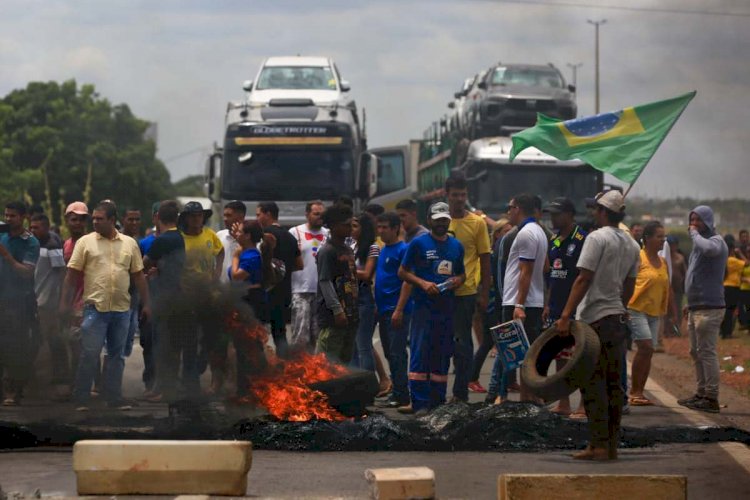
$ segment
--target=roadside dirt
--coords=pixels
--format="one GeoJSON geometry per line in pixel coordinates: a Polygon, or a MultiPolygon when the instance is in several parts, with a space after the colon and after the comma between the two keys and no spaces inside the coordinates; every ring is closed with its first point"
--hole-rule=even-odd
{"type": "MultiPolygon", "coordinates": [[[[721,413],[715,417],[718,424],[750,430],[750,359],[750,337],[747,333],[738,332],[733,339],[719,340],[719,358],[722,371],[720,393],[721,413]],[[743,366],[744,373],[730,373],[738,365],[743,366]],[[728,361],[723,359],[732,356],[728,361]]],[[[689,340],[685,337],[663,338],[665,353],[654,353],[650,377],[678,398],[690,396],[695,393],[695,374],[692,360],[689,353],[689,340]]]]}

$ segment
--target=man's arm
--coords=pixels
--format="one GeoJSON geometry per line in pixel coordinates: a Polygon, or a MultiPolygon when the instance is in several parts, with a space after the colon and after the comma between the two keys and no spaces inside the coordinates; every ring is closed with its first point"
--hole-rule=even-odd
{"type": "Polygon", "coordinates": [[[300,271],[304,269],[304,262],[302,256],[298,254],[295,258],[295,262],[294,269],[291,271],[300,271]]]}
{"type": "Polygon", "coordinates": [[[419,288],[429,295],[439,295],[440,292],[435,283],[420,279],[409,269],[403,266],[399,266],[398,276],[401,280],[411,285],[419,288]]]}
{"type": "Polygon", "coordinates": [[[131,279],[139,293],[141,304],[141,318],[148,321],[151,317],[151,312],[149,290],[143,271],[138,271],[130,274],[131,279]]]}
{"type": "Polygon", "coordinates": [[[694,226],[691,226],[689,231],[692,239],[694,248],[703,254],[710,257],[719,255],[723,245],[723,241],[719,238],[703,238],[694,226]]]}
{"type": "Polygon", "coordinates": [[[83,272],[72,268],[67,268],[67,270],[63,283],[62,291],[59,306],[60,313],[67,314],[71,308],[73,299],[75,292],[76,283],[83,279],[83,272]]]}
{"type": "Polygon", "coordinates": [[[481,277],[478,301],[479,311],[486,312],[489,300],[489,292],[492,281],[491,264],[491,260],[489,252],[479,255],[481,277]]]}
{"type": "Polygon", "coordinates": [[[576,310],[590,288],[594,275],[593,271],[579,267],[579,273],[573,285],[567,302],[561,314],[561,318],[554,324],[560,336],[566,336],[570,334],[570,318],[576,310]]]}
{"type": "MultiPolygon", "coordinates": [[[[520,274],[518,284],[518,290],[515,302],[518,305],[525,305],[526,300],[531,282],[535,260],[519,260],[519,268],[520,274]]],[[[513,319],[519,319],[523,322],[526,317],[525,310],[519,307],[514,307],[513,319]]]]}
{"type": "Polygon", "coordinates": [[[222,273],[222,269],[224,260],[225,250],[226,249],[222,248],[215,258],[215,265],[214,269],[213,276],[214,281],[218,282],[220,279],[222,273]]]}
{"type": "Polygon", "coordinates": [[[17,261],[8,250],[4,245],[0,244],[0,255],[4,259],[5,263],[10,265],[13,270],[17,272],[21,276],[27,278],[32,277],[34,273],[35,265],[17,261]]]}
{"type": "Polygon", "coordinates": [[[623,283],[622,303],[626,308],[630,301],[634,292],[635,286],[636,278],[632,277],[627,277],[623,283]]]}
{"type": "Polygon", "coordinates": [[[394,328],[400,328],[403,324],[403,312],[406,305],[407,304],[413,290],[413,286],[403,281],[398,301],[391,318],[391,323],[394,328]]]}

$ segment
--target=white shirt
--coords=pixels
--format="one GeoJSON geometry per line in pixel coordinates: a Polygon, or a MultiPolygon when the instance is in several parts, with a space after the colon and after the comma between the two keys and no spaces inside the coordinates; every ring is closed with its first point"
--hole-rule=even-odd
{"type": "Polygon", "coordinates": [[[324,228],[317,230],[311,230],[306,223],[293,228],[289,231],[296,240],[302,257],[304,265],[303,270],[292,272],[292,293],[317,293],[318,280],[316,255],[318,251],[325,243],[329,235],[328,229],[324,228]]]}
{"type": "Polygon", "coordinates": [[[533,261],[533,268],[531,280],[524,306],[536,308],[544,308],[544,268],[548,247],[548,241],[544,231],[536,222],[527,222],[518,233],[510,249],[504,280],[503,299],[502,306],[512,306],[519,303],[517,298],[520,278],[520,261],[533,261]]]}
{"type": "Polygon", "coordinates": [[[222,244],[224,249],[224,259],[222,271],[220,275],[220,282],[225,283],[230,283],[228,271],[227,270],[232,264],[232,260],[234,253],[239,246],[237,240],[233,237],[228,229],[223,229],[216,233],[222,244]]]}

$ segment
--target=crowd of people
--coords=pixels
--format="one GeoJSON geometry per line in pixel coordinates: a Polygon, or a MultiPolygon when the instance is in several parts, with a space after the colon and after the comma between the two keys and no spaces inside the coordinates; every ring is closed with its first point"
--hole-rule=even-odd
{"type": "MultiPolygon", "coordinates": [[[[588,214],[576,214],[576,201],[559,197],[544,205],[540,197],[523,192],[513,197],[500,221],[468,208],[466,179],[454,173],[445,182],[445,201],[430,205],[425,227],[419,224],[417,202],[403,199],[392,212],[374,204],[354,215],[352,201],[344,197],[327,207],[320,200],[307,203],[304,223],[288,230],[279,224],[277,203],[261,202],[249,219],[244,202],[229,202],[223,209],[224,230],[214,232],[207,223],[213,212],[192,201],[181,208],[173,200],[154,203],[149,234],[141,238],[142,212],[128,207],[121,211],[108,199],[90,209],[82,201],[69,204],[64,213],[66,240],[52,230],[49,217],[18,202],[7,203],[0,245],[0,363],[3,405],[20,405],[41,344],[47,343],[55,399],[71,399],[79,411],[89,410],[96,395],[110,407],[126,410],[131,404],[122,397],[123,371],[137,336],[142,347],[144,398],[154,403],[203,394],[226,395],[231,365],[236,365],[235,395],[247,396],[258,362],[242,339],[227,333],[222,308],[212,307],[218,290],[234,290],[259,325],[268,325],[278,358],[288,358],[298,351],[323,352],[333,361],[378,373],[382,406],[420,415],[448,401],[468,401],[469,392],[485,393],[486,403],[500,404],[515,390],[523,401],[539,402],[520,377],[504,368],[489,329],[501,322],[520,320],[531,343],[549,326],[567,337],[579,320],[593,327],[602,343],[595,377],[582,387],[581,406],[574,410],[568,397],[556,403],[552,411],[589,421],[591,442],[577,459],[615,459],[620,417],[631,406],[653,405],[644,392],[653,354],[663,336],[679,334],[684,313],[696,371],[697,393],[679,403],[697,410],[718,412],[719,371],[717,341],[732,335],[737,315],[743,328],[750,326],[750,235],[744,230],[737,237],[717,235],[710,207],[698,206],[690,214],[691,253],[688,259],[680,252],[678,240],[656,221],[626,226],[623,193],[613,189],[586,200],[588,214]],[[481,369],[489,355],[495,356],[488,389],[478,381],[481,369]],[[628,341],[634,345],[630,385],[625,360],[628,341]],[[377,325],[384,359],[372,345],[377,325]],[[452,364],[456,374],[448,398],[448,375],[452,364]],[[210,386],[201,387],[201,375],[210,369],[210,386]]],[[[563,350],[556,359],[558,370],[570,360],[571,350],[563,350]]]]}

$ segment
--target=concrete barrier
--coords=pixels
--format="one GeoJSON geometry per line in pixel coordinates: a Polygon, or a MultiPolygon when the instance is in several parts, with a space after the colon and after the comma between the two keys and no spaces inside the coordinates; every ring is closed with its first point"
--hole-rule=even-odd
{"type": "Polygon", "coordinates": [[[555,498],[555,500],[575,500],[613,498],[634,498],[640,500],[685,500],[687,496],[687,480],[686,476],[667,475],[589,475],[552,474],[503,474],[498,477],[498,500],[537,500],[543,498],[555,498]]]}
{"type": "Polygon", "coordinates": [[[252,446],[250,442],[238,441],[90,440],[75,443],[73,453],[73,466],[77,479],[78,495],[156,494],[185,495],[221,495],[244,496],[247,488],[247,475],[251,465],[252,446]]]}
{"type": "Polygon", "coordinates": [[[373,499],[384,500],[429,499],[435,498],[435,476],[432,469],[425,467],[405,467],[398,468],[369,469],[365,471],[365,476],[371,487],[371,494],[373,499]]]}

